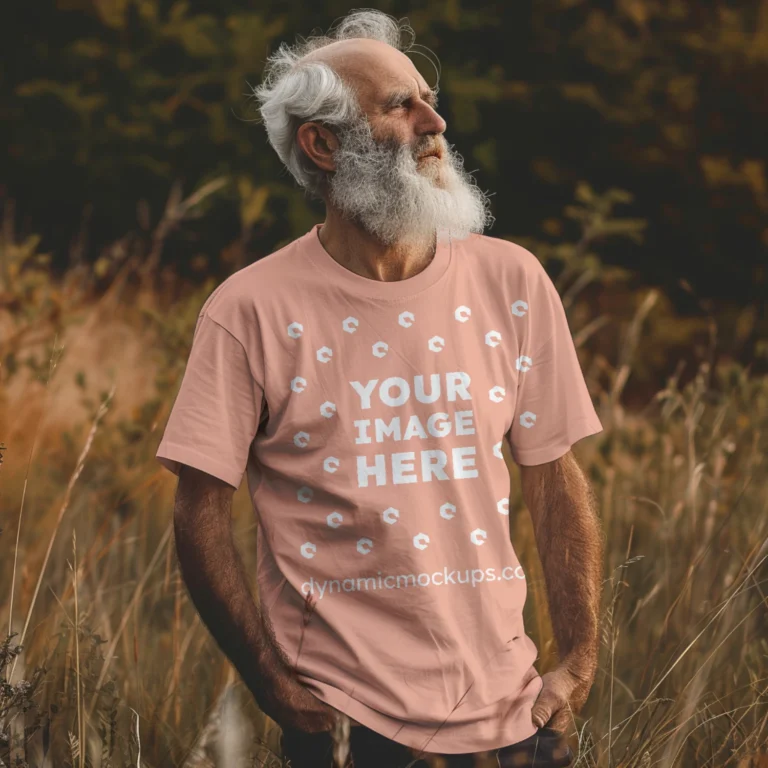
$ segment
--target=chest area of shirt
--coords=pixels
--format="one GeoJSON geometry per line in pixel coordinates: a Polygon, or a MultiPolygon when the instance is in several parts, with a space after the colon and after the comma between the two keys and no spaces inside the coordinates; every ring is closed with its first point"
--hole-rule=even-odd
{"type": "Polygon", "coordinates": [[[497,444],[508,428],[514,411],[520,364],[517,342],[500,313],[495,313],[476,300],[462,303],[460,296],[453,296],[433,307],[398,305],[387,311],[366,312],[363,307],[328,307],[327,312],[308,315],[283,310],[271,323],[272,348],[266,349],[270,419],[267,429],[270,442],[299,455],[333,447],[332,459],[342,458],[337,454],[387,455],[391,479],[397,478],[397,468],[392,465],[392,454],[411,454],[423,461],[423,452],[443,450],[457,466],[479,440],[485,446],[497,444]]]}

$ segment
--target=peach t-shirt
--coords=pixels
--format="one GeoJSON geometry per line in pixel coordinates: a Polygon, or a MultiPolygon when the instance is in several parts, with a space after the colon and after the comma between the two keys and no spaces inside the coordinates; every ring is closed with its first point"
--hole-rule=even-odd
{"type": "Polygon", "coordinates": [[[543,683],[534,666],[538,650],[523,628],[526,578],[509,536],[510,476],[500,447],[506,437],[515,462],[529,466],[556,460],[579,440],[602,430],[581,371],[561,299],[535,255],[513,242],[478,234],[439,244],[426,269],[403,281],[383,282],[360,276],[335,261],[320,243],[317,224],[308,233],[229,277],[210,295],[201,309],[186,370],[156,455],[176,475],[183,462],[239,488],[244,472],[257,521],[257,579],[260,601],[301,680],[318,698],[390,739],[431,754],[488,751],[523,740],[535,732],[530,711],[543,683]]]}

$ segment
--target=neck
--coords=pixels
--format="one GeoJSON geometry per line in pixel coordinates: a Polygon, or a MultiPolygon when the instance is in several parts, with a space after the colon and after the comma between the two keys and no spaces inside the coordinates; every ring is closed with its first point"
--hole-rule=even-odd
{"type": "Polygon", "coordinates": [[[328,205],[326,219],[318,233],[322,245],[332,258],[346,268],[367,278],[387,282],[405,280],[417,274],[427,267],[434,257],[436,250],[436,238],[433,234],[430,242],[405,242],[386,245],[373,237],[356,223],[340,216],[328,205]]]}

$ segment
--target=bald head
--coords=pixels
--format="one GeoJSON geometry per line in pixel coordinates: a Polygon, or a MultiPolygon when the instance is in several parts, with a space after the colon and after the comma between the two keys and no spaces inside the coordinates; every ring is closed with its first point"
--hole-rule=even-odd
{"type": "MultiPolygon", "coordinates": [[[[304,56],[302,60],[317,60],[332,63],[344,58],[374,57],[383,57],[394,56],[408,63],[410,59],[404,54],[383,41],[367,38],[350,38],[333,42],[310,52],[304,56]]],[[[368,58],[369,63],[374,63],[368,58]]],[[[361,59],[364,64],[366,59],[361,59]]]]}
{"type": "Polygon", "coordinates": [[[404,94],[409,89],[414,97],[421,97],[433,107],[436,102],[433,92],[407,55],[388,44],[378,40],[365,38],[351,38],[333,42],[309,53],[303,57],[302,61],[319,61],[328,65],[355,91],[361,108],[372,124],[386,109],[388,99],[404,94]]]}

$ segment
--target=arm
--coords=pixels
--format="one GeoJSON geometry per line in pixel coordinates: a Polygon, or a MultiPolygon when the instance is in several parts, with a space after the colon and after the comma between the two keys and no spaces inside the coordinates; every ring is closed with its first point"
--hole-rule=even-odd
{"type": "MultiPolygon", "coordinates": [[[[599,619],[604,541],[597,514],[594,492],[570,450],[559,459],[535,466],[520,466],[523,498],[531,514],[536,542],[544,572],[551,619],[561,662],[555,676],[554,692],[569,703],[571,711],[578,712],[586,701],[596,673],[599,647],[599,619]]],[[[542,695],[536,705],[543,720],[542,725],[554,716],[554,727],[564,728],[570,719],[567,706],[558,716],[558,703],[548,695],[542,695]]]]}
{"type": "Polygon", "coordinates": [[[328,717],[329,709],[298,682],[289,660],[277,642],[267,616],[260,611],[252,596],[241,558],[232,538],[231,511],[234,488],[216,477],[183,464],[180,471],[174,510],[174,530],[180,568],[194,605],[217,643],[233,664],[263,711],[282,726],[286,722],[307,731],[330,729],[332,722],[328,717]]]}
{"type": "Polygon", "coordinates": [[[194,604],[217,643],[232,662],[250,689],[256,694],[264,684],[257,669],[274,664],[277,648],[271,644],[260,612],[251,594],[241,558],[232,538],[231,513],[234,488],[212,476],[188,466],[183,466],[180,472],[174,510],[174,528],[177,553],[182,574],[194,604]]]}

